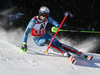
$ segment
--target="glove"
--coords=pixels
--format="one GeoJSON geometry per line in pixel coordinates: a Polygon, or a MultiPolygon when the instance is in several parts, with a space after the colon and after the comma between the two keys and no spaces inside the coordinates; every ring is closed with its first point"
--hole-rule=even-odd
{"type": "Polygon", "coordinates": [[[24,52],[28,51],[27,50],[27,47],[26,42],[24,42],[21,47],[21,48],[23,51],[24,52]]]}

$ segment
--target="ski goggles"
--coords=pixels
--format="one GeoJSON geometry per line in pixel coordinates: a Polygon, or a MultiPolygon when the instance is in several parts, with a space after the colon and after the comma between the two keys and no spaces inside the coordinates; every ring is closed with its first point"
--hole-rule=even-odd
{"type": "Polygon", "coordinates": [[[42,13],[41,15],[44,17],[48,17],[48,14],[42,13]]]}

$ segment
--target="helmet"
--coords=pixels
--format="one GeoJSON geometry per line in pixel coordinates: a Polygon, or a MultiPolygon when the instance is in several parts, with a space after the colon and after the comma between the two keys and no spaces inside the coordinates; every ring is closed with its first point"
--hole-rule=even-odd
{"type": "Polygon", "coordinates": [[[50,13],[50,11],[48,7],[44,6],[42,6],[41,8],[40,6],[39,12],[39,16],[42,16],[40,15],[48,17],[50,13]]]}

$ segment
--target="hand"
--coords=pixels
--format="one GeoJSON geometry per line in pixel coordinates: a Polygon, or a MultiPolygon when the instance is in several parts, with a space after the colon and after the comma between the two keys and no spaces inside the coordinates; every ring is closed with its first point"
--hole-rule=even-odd
{"type": "Polygon", "coordinates": [[[21,47],[21,48],[23,51],[24,52],[28,51],[27,50],[27,47],[26,42],[24,42],[21,47]]]}

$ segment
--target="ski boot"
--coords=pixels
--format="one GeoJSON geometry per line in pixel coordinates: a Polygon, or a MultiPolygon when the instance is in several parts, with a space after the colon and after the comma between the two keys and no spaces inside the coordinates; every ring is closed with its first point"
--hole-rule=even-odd
{"type": "Polygon", "coordinates": [[[76,62],[75,58],[71,56],[70,59],[70,60],[72,63],[73,64],[77,63],[76,62]]]}
{"type": "Polygon", "coordinates": [[[62,55],[69,58],[72,64],[74,64],[76,61],[74,57],[72,56],[67,52],[63,52],[62,55]]]}
{"type": "Polygon", "coordinates": [[[93,57],[94,56],[90,56],[83,54],[85,53],[79,52],[78,51],[78,56],[81,56],[79,57],[84,58],[90,61],[92,61],[93,57]]]}

